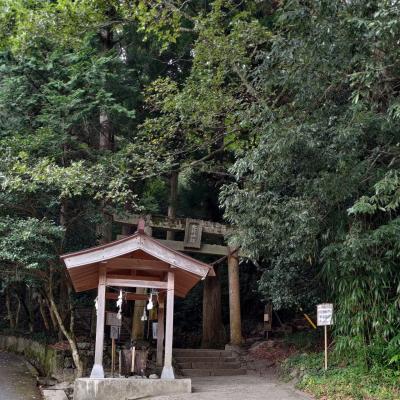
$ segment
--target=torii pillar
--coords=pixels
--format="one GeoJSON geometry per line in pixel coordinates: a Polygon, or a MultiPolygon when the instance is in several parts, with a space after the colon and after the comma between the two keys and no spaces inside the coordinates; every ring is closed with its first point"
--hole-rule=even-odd
{"type": "Polygon", "coordinates": [[[172,358],[173,336],[174,300],[174,272],[168,272],[168,286],[167,293],[166,316],[165,339],[165,346],[164,365],[161,376],[161,379],[175,379],[174,371],[172,365],[172,358]]]}
{"type": "Polygon", "coordinates": [[[241,320],[240,292],[239,270],[239,266],[238,249],[235,249],[228,247],[228,270],[229,292],[230,325],[230,343],[238,346],[242,345],[241,320]]]}

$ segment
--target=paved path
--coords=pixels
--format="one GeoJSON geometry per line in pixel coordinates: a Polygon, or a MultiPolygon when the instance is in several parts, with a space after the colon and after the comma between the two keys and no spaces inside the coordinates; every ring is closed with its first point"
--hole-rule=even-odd
{"type": "Polygon", "coordinates": [[[193,393],[182,395],[159,396],[151,399],[153,400],[247,400],[308,400],[312,398],[295,390],[291,385],[280,382],[272,375],[264,377],[250,376],[214,377],[192,378],[192,389],[193,393]]]}
{"type": "MultiPolygon", "coordinates": [[[[309,400],[310,397],[295,390],[291,385],[282,383],[272,375],[263,377],[251,376],[213,377],[192,378],[192,385],[193,393],[182,395],[160,396],[152,398],[152,400],[268,400],[309,400]]],[[[31,374],[22,358],[18,356],[8,353],[0,352],[0,400],[40,400],[41,396],[36,386],[36,380],[31,374]]]]}
{"type": "Polygon", "coordinates": [[[28,369],[23,358],[13,354],[0,351],[0,400],[40,400],[41,396],[36,385],[36,379],[28,369]]]}

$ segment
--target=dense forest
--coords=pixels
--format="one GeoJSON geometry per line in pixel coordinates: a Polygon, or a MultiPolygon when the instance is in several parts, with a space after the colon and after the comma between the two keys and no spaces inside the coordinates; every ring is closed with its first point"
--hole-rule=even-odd
{"type": "MultiPolygon", "coordinates": [[[[2,328],[34,332],[49,329],[67,339],[76,351],[73,306],[90,295],[76,295],[69,284],[58,255],[114,240],[120,229],[111,223],[114,212],[167,215],[173,206],[174,215],[228,222],[236,229],[227,241],[240,248],[243,255],[241,277],[249,289],[242,295],[243,313],[251,317],[254,303],[272,302],[276,311],[314,310],[317,302],[335,303],[334,350],[369,368],[379,365],[395,371],[400,369],[400,184],[400,5],[392,1],[286,0],[192,0],[64,0],[60,1],[4,0],[0,3],[0,261],[1,297],[7,312],[2,328]],[[51,315],[37,324],[39,313],[51,315]],[[18,322],[19,309],[24,318],[18,322]]],[[[192,324],[193,310],[201,304],[201,290],[197,290],[180,310],[192,324]]],[[[230,320],[224,310],[223,321],[230,320]]]]}

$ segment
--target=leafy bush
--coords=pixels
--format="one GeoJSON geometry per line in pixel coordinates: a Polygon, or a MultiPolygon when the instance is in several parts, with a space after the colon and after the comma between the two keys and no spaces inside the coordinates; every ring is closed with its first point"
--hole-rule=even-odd
{"type": "Polygon", "coordinates": [[[314,353],[308,354],[296,355],[286,360],[282,368],[286,377],[295,375],[299,376],[297,387],[313,395],[318,399],[341,400],[364,400],[368,399],[381,400],[396,400],[400,398],[400,372],[390,369],[375,365],[371,370],[366,370],[363,366],[351,364],[345,365],[338,356],[332,355],[329,361],[329,367],[327,371],[323,370],[324,360],[323,353],[314,353]]]}

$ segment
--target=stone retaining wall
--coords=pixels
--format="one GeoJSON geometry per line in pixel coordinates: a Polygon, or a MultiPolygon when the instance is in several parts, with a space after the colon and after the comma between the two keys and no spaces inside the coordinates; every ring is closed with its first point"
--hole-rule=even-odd
{"type": "Polygon", "coordinates": [[[46,345],[26,338],[21,337],[0,335],[0,350],[8,351],[22,355],[37,369],[42,376],[52,377],[61,381],[65,380],[66,375],[71,375],[65,371],[64,364],[67,352],[53,349],[46,345]]]}

